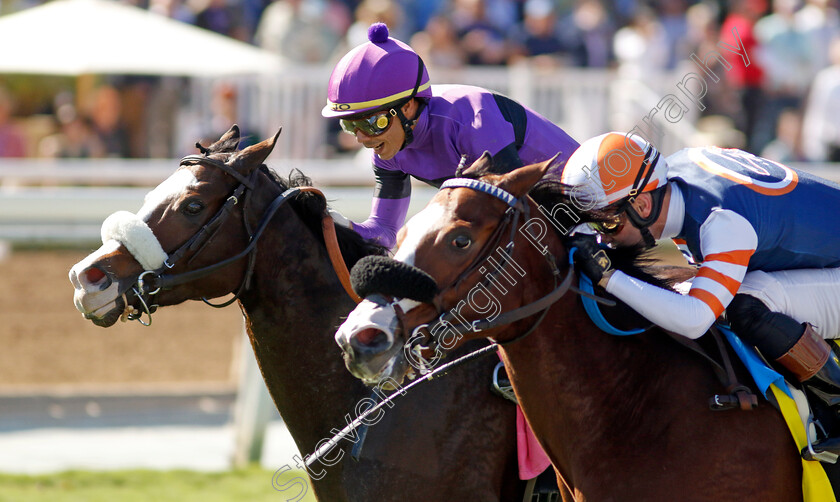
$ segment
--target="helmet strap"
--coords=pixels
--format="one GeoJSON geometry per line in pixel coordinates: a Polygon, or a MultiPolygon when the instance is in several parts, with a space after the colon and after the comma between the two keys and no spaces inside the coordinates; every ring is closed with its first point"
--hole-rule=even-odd
{"type": "Polygon", "coordinates": [[[407,103],[416,96],[423,77],[423,72],[425,67],[422,59],[418,54],[418,70],[415,84],[409,97],[393,108],[395,110],[404,131],[404,141],[400,149],[401,151],[413,141],[413,127],[416,123],[422,111],[426,104],[424,100],[417,99],[418,107],[412,120],[406,118],[402,111],[402,106],[407,103]]]}
{"type": "Polygon", "coordinates": [[[649,192],[651,197],[651,211],[647,218],[643,218],[631,205],[637,194],[642,191],[649,181],[659,160],[660,155],[658,151],[655,151],[651,144],[645,150],[641,167],[638,172],[631,189],[631,192],[623,204],[624,210],[627,212],[628,218],[635,227],[639,229],[647,248],[655,247],[655,240],[649,230],[649,226],[655,222],[660,214],[667,184],[657,188],[649,192]]]}
{"type": "Polygon", "coordinates": [[[649,215],[645,219],[640,215],[631,204],[633,197],[627,198],[623,204],[624,211],[626,211],[629,220],[635,227],[639,229],[647,248],[652,248],[655,244],[655,240],[649,230],[649,226],[653,224],[658,218],[661,212],[667,185],[666,185],[649,192],[651,199],[651,210],[649,215]]]}
{"type": "Polygon", "coordinates": [[[413,127],[416,123],[423,109],[427,105],[423,99],[417,99],[416,102],[418,106],[413,119],[410,120],[406,118],[402,111],[402,105],[392,108],[396,113],[396,115],[400,122],[405,134],[404,137],[404,141],[400,149],[401,151],[413,141],[413,127]]]}

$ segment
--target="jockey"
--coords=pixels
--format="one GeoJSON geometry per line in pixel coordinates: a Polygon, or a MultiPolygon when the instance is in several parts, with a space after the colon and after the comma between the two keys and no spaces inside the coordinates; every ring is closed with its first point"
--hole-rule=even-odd
{"type": "Polygon", "coordinates": [[[377,22],[368,29],[369,41],[351,50],[336,65],[329,80],[327,104],[322,111],[322,116],[339,118],[344,131],[354,135],[357,142],[372,150],[372,162],[376,184],[370,217],[363,222],[350,225],[365,238],[390,248],[395,244],[397,233],[407,214],[411,191],[410,176],[436,187],[453,176],[460,162],[469,165],[487,151],[493,155],[495,169],[505,172],[520,166],[546,160],[559,151],[565,160],[578,145],[568,134],[550,121],[507,97],[481,88],[462,85],[431,85],[429,75],[421,58],[405,43],[389,37],[387,26],[377,22]]]}
{"type": "MultiPolygon", "coordinates": [[[[612,269],[607,261],[594,257],[599,249],[591,236],[573,236],[572,243],[577,246],[576,261],[590,278],[658,326],[690,338],[700,338],[724,311],[734,332],[791,373],[820,399],[838,411],[840,398],[840,362],[824,339],[840,337],[840,224],[831,214],[840,206],[840,185],[739,150],[712,147],[684,149],[666,158],[640,136],[612,132],[585,141],[566,163],[561,178],[582,216],[600,235],[601,241],[615,247],[652,247],[657,239],[672,239],[686,245],[695,262],[702,263],[687,295],[662,289],[612,269]]],[[[822,442],[822,449],[834,448],[835,439],[822,442]]]]}

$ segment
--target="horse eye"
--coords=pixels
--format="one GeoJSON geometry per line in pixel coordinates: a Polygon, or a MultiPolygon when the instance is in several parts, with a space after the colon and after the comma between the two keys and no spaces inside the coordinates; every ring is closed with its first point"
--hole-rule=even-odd
{"type": "Polygon", "coordinates": [[[190,215],[196,215],[204,209],[204,205],[199,201],[191,201],[185,205],[183,209],[184,212],[190,215]]]}
{"type": "Polygon", "coordinates": [[[471,244],[471,240],[467,236],[463,235],[459,235],[452,240],[452,245],[460,249],[466,249],[471,244]]]}

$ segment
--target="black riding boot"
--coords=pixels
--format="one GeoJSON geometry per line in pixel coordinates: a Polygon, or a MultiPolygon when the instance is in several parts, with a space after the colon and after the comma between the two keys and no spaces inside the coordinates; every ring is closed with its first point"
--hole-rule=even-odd
{"type": "MultiPolygon", "coordinates": [[[[817,398],[828,406],[836,416],[840,417],[840,359],[836,356],[827,342],[815,331],[811,325],[806,323],[804,332],[796,344],[780,357],[775,360],[791,372],[803,385],[809,393],[817,398]]],[[[813,444],[814,449],[817,453],[824,452],[840,455],[840,437],[829,437],[813,444]]],[[[807,460],[811,455],[807,448],[802,451],[807,460]]]]}
{"type": "Polygon", "coordinates": [[[780,357],[775,360],[787,369],[817,397],[827,405],[832,408],[840,405],[840,359],[835,355],[827,342],[815,331],[811,325],[806,323],[804,331],[800,338],[793,347],[780,357]]]}
{"type": "Polygon", "coordinates": [[[827,342],[807,323],[799,323],[788,315],[771,311],[760,299],[744,294],[737,294],[727,308],[727,315],[733,330],[745,343],[755,346],[766,357],[774,359],[782,366],[788,370],[821,400],[831,407],[840,405],[840,361],[834,355],[827,342]]]}
{"type": "Polygon", "coordinates": [[[840,417],[840,359],[832,352],[823,368],[818,371],[813,377],[803,384],[808,386],[811,392],[822,401],[835,410],[840,417]]]}

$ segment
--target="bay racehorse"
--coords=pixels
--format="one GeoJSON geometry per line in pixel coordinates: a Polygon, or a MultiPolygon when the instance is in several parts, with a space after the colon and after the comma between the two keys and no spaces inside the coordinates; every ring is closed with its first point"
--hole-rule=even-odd
{"type": "MultiPolygon", "coordinates": [[[[657,327],[635,336],[613,336],[600,331],[590,319],[576,295],[567,292],[575,274],[563,241],[547,216],[527,194],[554,161],[522,167],[505,175],[492,174],[492,160],[486,154],[449,183],[399,232],[399,247],[393,258],[365,258],[352,269],[355,290],[364,298],[335,335],[352,372],[372,385],[384,377],[400,380],[404,375],[433,366],[436,353],[472,339],[488,337],[498,342],[519,402],[529,422],[555,467],[559,482],[566,485],[577,500],[634,502],[681,501],[802,501],[802,468],[798,450],[779,412],[764,400],[753,411],[710,411],[708,398],[723,391],[708,362],[675,342],[657,327]]],[[[740,370],[740,382],[752,381],[740,370]]]]}
{"type": "MultiPolygon", "coordinates": [[[[151,316],[157,306],[173,305],[189,300],[218,298],[234,292],[245,317],[248,335],[268,389],[299,450],[306,455],[363,410],[371,391],[346,371],[331,336],[354,303],[342,287],[329,258],[322,227],[327,203],[319,193],[283,194],[293,186],[310,184],[301,174],[284,182],[263,164],[278,136],[239,151],[239,129],[235,126],[200,155],[187,156],[173,175],[148,194],[138,215],[120,211],[103,223],[103,246],[73,266],[69,276],[75,287],[75,304],[88,320],[106,328],[122,317],[151,316]]],[[[447,380],[420,386],[391,408],[369,429],[359,461],[351,459],[349,438],[329,455],[331,467],[316,463],[309,472],[323,477],[312,482],[317,498],[324,501],[521,501],[524,486],[516,472],[515,406],[491,394],[489,380],[495,361],[489,358],[450,375],[447,380]]],[[[364,255],[384,251],[365,244],[354,231],[334,226],[348,267],[364,255]]]]}

